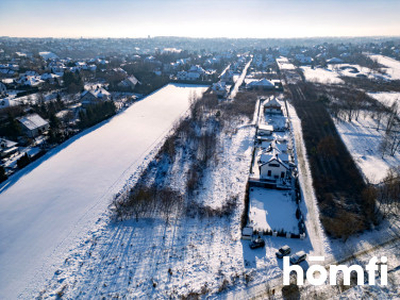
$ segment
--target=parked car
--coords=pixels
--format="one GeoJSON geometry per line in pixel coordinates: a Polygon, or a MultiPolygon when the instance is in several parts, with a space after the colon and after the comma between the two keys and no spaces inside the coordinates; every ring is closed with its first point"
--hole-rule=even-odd
{"type": "Polygon", "coordinates": [[[283,256],[289,255],[291,252],[291,248],[287,245],[286,245],[282,247],[276,252],[276,256],[281,259],[282,257],[283,259],[283,256]]]}
{"type": "Polygon", "coordinates": [[[307,254],[303,251],[299,251],[299,252],[294,253],[296,254],[291,255],[290,260],[291,263],[294,264],[298,264],[306,259],[307,254]]]}
{"type": "Polygon", "coordinates": [[[260,248],[265,246],[265,242],[264,239],[260,238],[258,238],[254,240],[250,243],[250,248],[253,249],[260,248]]]}

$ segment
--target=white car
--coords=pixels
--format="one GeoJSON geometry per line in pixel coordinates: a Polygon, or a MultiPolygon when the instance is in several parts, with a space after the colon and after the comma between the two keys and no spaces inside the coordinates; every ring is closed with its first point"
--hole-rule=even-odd
{"type": "Polygon", "coordinates": [[[304,251],[300,251],[296,253],[292,255],[291,254],[290,260],[291,264],[298,264],[306,259],[307,255],[304,251]]]}

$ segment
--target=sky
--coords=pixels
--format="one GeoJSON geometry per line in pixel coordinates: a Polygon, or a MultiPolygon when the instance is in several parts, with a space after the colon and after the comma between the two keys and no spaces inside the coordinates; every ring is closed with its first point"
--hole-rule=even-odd
{"type": "Polygon", "coordinates": [[[0,0],[0,36],[33,37],[123,37],[172,36],[201,37],[264,38],[316,37],[333,36],[400,36],[400,0],[243,0],[149,0],[145,1],[131,0],[0,0]]]}

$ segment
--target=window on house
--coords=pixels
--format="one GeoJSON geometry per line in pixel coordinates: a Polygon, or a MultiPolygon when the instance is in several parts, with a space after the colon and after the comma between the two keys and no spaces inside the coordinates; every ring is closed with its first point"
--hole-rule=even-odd
{"type": "Polygon", "coordinates": [[[267,176],[271,176],[271,170],[268,170],[267,176]]]}

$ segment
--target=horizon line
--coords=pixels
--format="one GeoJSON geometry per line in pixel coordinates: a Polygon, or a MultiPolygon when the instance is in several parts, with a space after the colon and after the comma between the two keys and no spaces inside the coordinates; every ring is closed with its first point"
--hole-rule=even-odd
{"type": "Polygon", "coordinates": [[[343,36],[313,36],[291,37],[228,37],[224,36],[214,37],[196,37],[190,36],[168,35],[163,35],[151,36],[151,35],[140,37],[121,37],[99,36],[79,36],[81,37],[73,36],[75,37],[62,36],[58,37],[54,36],[14,36],[2,35],[0,38],[11,38],[34,39],[142,39],[165,38],[175,38],[198,39],[222,39],[245,40],[250,40],[248,39],[257,40],[274,40],[305,39],[313,39],[336,38],[338,39],[343,38],[347,39],[356,38],[400,38],[400,35],[373,35],[369,36],[365,35],[343,36]]]}

